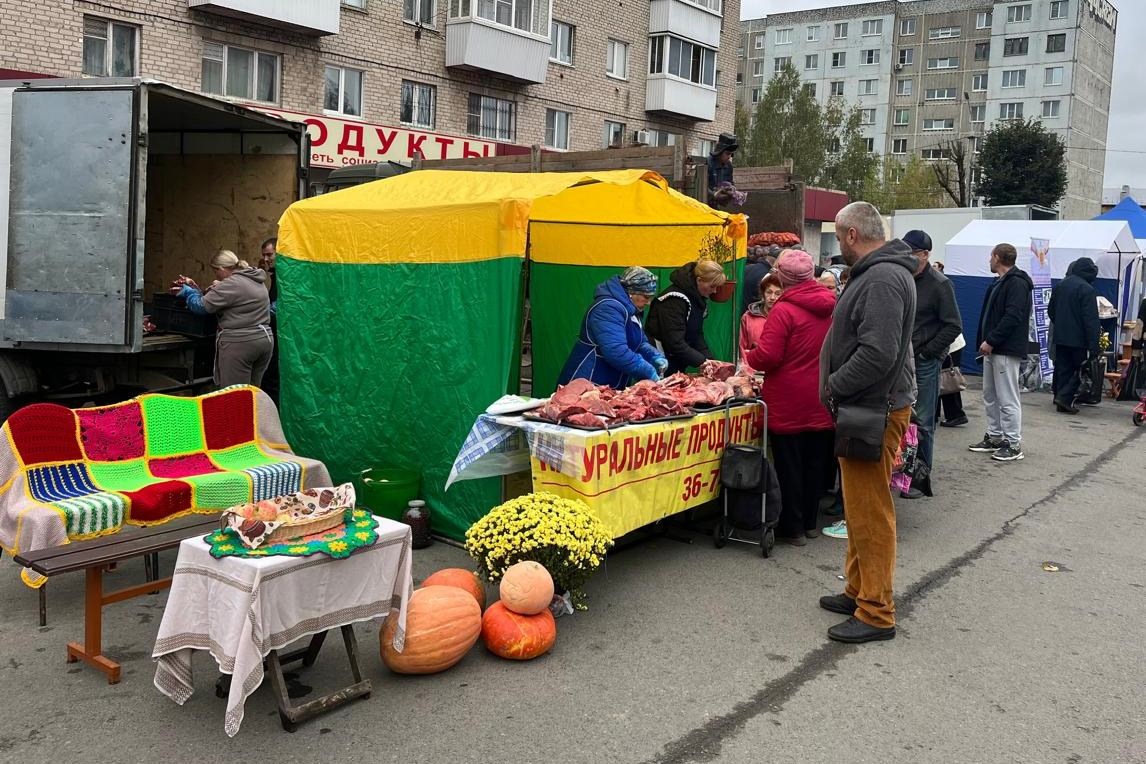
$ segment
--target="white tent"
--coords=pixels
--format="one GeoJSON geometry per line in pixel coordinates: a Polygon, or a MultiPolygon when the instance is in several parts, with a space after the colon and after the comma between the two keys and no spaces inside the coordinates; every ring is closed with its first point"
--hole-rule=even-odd
{"type": "Polygon", "coordinates": [[[1068,265],[1080,257],[1090,257],[1099,266],[1099,278],[1121,281],[1126,266],[1139,257],[1141,250],[1125,221],[1018,221],[981,220],[970,222],[945,245],[945,273],[949,276],[991,277],[989,256],[993,246],[1004,242],[1011,243],[1019,252],[1019,265],[1026,263],[1032,238],[1048,240],[1051,275],[1054,279],[1064,278],[1068,265]]]}

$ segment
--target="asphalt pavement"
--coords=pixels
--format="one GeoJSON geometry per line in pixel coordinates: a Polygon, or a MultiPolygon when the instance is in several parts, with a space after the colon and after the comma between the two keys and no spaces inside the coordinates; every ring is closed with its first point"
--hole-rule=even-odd
{"type": "MultiPolygon", "coordinates": [[[[822,537],[801,548],[779,547],[768,561],[753,547],[734,545],[718,550],[701,534],[690,544],[655,537],[613,555],[588,588],[590,610],[560,619],[553,653],[530,663],[503,662],[477,646],[457,667],[436,676],[392,676],[377,657],[377,624],[355,628],[373,696],[305,724],[293,734],[280,730],[269,681],[247,700],[244,725],[234,740],[223,732],[224,702],[213,694],[217,669],[205,653],[194,659],[196,694],[181,708],[154,689],[151,653],[166,597],[162,593],[110,606],[105,617],[104,651],[124,664],[124,681],[113,687],[89,667],[64,663],[65,642],[82,638],[82,575],[63,576],[51,583],[48,627],[36,628],[36,595],[21,584],[10,561],[0,567],[0,762],[308,761],[349,762],[1146,762],[1146,487],[1146,427],[1133,428],[1129,404],[1105,402],[1074,417],[1055,414],[1048,394],[1024,394],[1024,461],[1004,464],[965,449],[982,435],[984,419],[977,393],[965,393],[970,425],[937,432],[935,498],[899,502],[898,638],[858,647],[828,642],[825,630],[842,618],[817,608],[817,597],[840,590],[844,542],[822,537]]],[[[347,680],[345,657],[334,639],[297,681],[321,693],[347,680]]],[[[414,556],[417,581],[440,567],[467,565],[463,551],[437,542],[414,556]]],[[[143,582],[143,562],[131,562],[112,575],[118,585],[143,582]]],[[[174,552],[162,556],[169,571],[174,552]]]]}

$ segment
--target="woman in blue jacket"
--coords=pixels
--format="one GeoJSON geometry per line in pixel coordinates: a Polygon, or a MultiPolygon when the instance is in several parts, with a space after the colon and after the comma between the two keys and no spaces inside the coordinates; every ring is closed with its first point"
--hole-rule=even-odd
{"type": "Polygon", "coordinates": [[[639,316],[657,292],[657,278],[645,268],[629,267],[621,276],[612,278],[597,287],[593,302],[582,321],[579,337],[559,377],[558,384],[567,384],[571,379],[584,378],[594,383],[621,389],[634,380],[658,380],[668,365],[667,360],[648,342],[639,316]]]}

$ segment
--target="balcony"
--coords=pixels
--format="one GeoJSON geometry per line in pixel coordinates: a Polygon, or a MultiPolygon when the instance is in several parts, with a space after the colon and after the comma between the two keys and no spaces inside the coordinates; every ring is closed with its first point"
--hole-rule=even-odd
{"type": "Polygon", "coordinates": [[[551,0],[451,0],[446,29],[446,66],[492,73],[526,83],[544,83],[551,46],[550,37],[551,0]]]}
{"type": "Polygon", "coordinates": [[[715,88],[683,80],[663,73],[647,75],[646,112],[662,112],[689,117],[703,121],[711,121],[715,118],[717,95],[715,88]]]}
{"type": "Polygon", "coordinates": [[[312,36],[336,35],[339,31],[341,0],[188,0],[189,9],[198,10],[253,22],[312,36]]]}
{"type": "Polygon", "coordinates": [[[652,0],[650,4],[650,35],[669,33],[683,37],[713,48],[719,47],[721,36],[721,3],[717,0],[652,0]]]}

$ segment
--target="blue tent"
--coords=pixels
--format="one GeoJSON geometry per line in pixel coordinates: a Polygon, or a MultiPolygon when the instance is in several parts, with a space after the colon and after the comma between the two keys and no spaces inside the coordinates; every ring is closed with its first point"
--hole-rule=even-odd
{"type": "MultiPolygon", "coordinates": [[[[1121,322],[1132,320],[1137,316],[1138,305],[1142,295],[1142,263],[1140,258],[1132,258],[1122,266],[1124,271],[1120,280],[1122,292],[1118,303],[1121,308],[1121,322]]],[[[1134,198],[1127,196],[1109,211],[1098,216],[1093,220],[1104,220],[1123,221],[1127,223],[1135,240],[1146,240],[1146,213],[1134,198]]]]}
{"type": "Polygon", "coordinates": [[[1097,220],[1111,220],[1127,222],[1135,239],[1146,239],[1146,213],[1132,197],[1127,196],[1109,211],[1092,219],[1097,220]]]}

